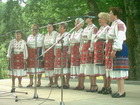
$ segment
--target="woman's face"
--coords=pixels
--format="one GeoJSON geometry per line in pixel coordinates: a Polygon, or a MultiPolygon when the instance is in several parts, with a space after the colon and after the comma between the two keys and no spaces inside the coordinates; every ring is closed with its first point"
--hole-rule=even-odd
{"type": "Polygon", "coordinates": [[[35,35],[39,32],[38,31],[37,26],[33,26],[32,29],[32,34],[35,35]]]}
{"type": "Polygon", "coordinates": [[[98,19],[100,25],[102,26],[106,24],[107,24],[107,22],[103,17],[99,17],[99,21],[98,19]]]}
{"type": "Polygon", "coordinates": [[[16,33],[16,39],[19,40],[20,40],[22,36],[21,33],[16,33]]]}
{"type": "Polygon", "coordinates": [[[110,13],[109,17],[111,22],[113,22],[115,18],[115,16],[111,10],[110,13]]]}
{"type": "Polygon", "coordinates": [[[87,24],[93,21],[92,20],[91,18],[86,18],[85,23],[87,23],[87,24]]]}
{"type": "Polygon", "coordinates": [[[48,32],[52,32],[54,30],[52,24],[48,24],[47,29],[48,32]]]}
{"type": "Polygon", "coordinates": [[[77,26],[76,29],[79,29],[82,28],[83,24],[79,21],[78,22],[75,22],[75,26],[77,26]],[[80,23],[81,23],[81,24],[80,23]],[[77,25],[78,25],[78,26],[77,25]]]}
{"type": "Polygon", "coordinates": [[[59,27],[59,31],[60,33],[64,33],[66,30],[63,25],[60,25],[59,27]]]}

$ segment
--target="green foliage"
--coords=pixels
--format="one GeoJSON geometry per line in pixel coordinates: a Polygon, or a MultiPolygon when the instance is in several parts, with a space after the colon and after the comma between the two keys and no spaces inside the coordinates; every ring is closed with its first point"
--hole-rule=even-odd
{"type": "Polygon", "coordinates": [[[1,63],[0,68],[0,78],[7,78],[7,67],[8,67],[6,55],[6,50],[7,50],[5,46],[6,46],[7,43],[3,43],[2,45],[1,43],[0,50],[0,65],[1,63]]]}
{"type": "Polygon", "coordinates": [[[81,0],[60,0],[62,1],[58,0],[34,0],[36,1],[32,0],[28,0],[25,10],[25,11],[29,11],[25,13],[28,18],[27,22],[34,24],[32,23],[42,24],[46,24],[51,21],[60,21],[67,20],[67,17],[70,16],[78,16],[82,15],[88,11],[87,8],[86,2],[81,0]]]}
{"type": "Polygon", "coordinates": [[[0,28],[0,32],[2,32],[2,29],[3,31],[5,27],[3,21],[2,21],[4,14],[5,8],[5,4],[0,2],[0,8],[1,6],[0,11],[0,25],[1,23],[0,28]]]}
{"type": "MultiPolygon", "coordinates": [[[[30,25],[35,23],[41,25],[39,26],[45,25],[50,22],[54,22],[55,23],[60,22],[65,20],[69,20],[68,19],[67,17],[72,16],[82,16],[90,10],[86,9],[88,8],[85,1],[83,0],[53,0],[28,0],[27,3],[27,4],[24,10],[27,23],[29,27],[30,25]]],[[[73,27],[74,24],[73,23],[71,24],[68,25],[73,27]]]]}
{"type": "Polygon", "coordinates": [[[124,21],[126,21],[126,15],[125,10],[124,1],[122,0],[96,0],[97,6],[98,4],[99,11],[105,12],[109,12],[109,8],[112,7],[119,7],[123,10],[122,19],[124,21]]]}

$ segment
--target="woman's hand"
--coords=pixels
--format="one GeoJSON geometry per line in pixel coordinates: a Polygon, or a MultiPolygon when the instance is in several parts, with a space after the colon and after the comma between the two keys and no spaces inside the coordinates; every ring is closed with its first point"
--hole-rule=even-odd
{"type": "Polygon", "coordinates": [[[116,51],[114,50],[112,50],[111,54],[111,58],[115,58],[116,56],[116,51]]]}

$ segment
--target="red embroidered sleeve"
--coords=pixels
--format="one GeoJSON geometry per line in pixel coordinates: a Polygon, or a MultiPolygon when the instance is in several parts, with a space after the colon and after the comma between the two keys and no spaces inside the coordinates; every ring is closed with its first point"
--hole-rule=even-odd
{"type": "Polygon", "coordinates": [[[122,24],[118,24],[118,31],[124,31],[124,25],[122,24]]]}

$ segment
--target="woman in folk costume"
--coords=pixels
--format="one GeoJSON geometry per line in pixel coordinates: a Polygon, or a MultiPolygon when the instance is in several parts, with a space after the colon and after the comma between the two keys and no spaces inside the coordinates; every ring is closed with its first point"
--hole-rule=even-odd
{"type": "Polygon", "coordinates": [[[126,93],[124,91],[124,79],[128,78],[128,49],[124,41],[126,40],[126,27],[124,23],[119,19],[122,13],[122,10],[118,7],[114,7],[110,8],[110,20],[112,23],[111,27],[107,36],[106,53],[106,69],[107,71],[106,76],[109,77],[109,75],[111,79],[116,79],[118,82],[118,91],[116,93],[111,96],[114,98],[116,98],[125,97],[126,93]]]}
{"type": "MultiPolygon", "coordinates": [[[[50,83],[48,85],[50,88],[54,83],[53,84],[54,70],[54,62],[55,58],[54,51],[54,47],[52,47],[49,51],[44,54],[44,68],[46,76],[47,77],[49,77],[50,83]]],[[[55,27],[54,28],[53,23],[49,23],[47,26],[47,30],[48,32],[45,36],[43,46],[43,51],[47,50],[47,49],[53,45],[56,41],[56,37],[58,36],[58,32],[54,31],[55,27]]]]}
{"type": "Polygon", "coordinates": [[[80,83],[80,87],[79,90],[83,90],[84,88],[84,82],[85,76],[89,76],[90,78],[90,84],[91,82],[90,90],[94,90],[97,88],[94,85],[94,79],[97,77],[94,77],[93,72],[92,59],[89,55],[90,51],[89,50],[92,36],[93,37],[94,37],[98,30],[96,26],[93,23],[94,13],[92,12],[90,12],[86,15],[88,15],[85,21],[86,24],[87,22],[87,26],[83,31],[82,33],[81,44],[82,42],[81,46],[80,51],[81,49],[80,53],[81,57],[80,72],[80,76],[79,77],[81,81],[80,83]]]}
{"type": "Polygon", "coordinates": [[[28,57],[28,52],[27,48],[26,43],[25,41],[21,39],[22,35],[21,31],[17,31],[16,34],[16,39],[11,40],[8,48],[8,52],[7,57],[9,61],[10,66],[9,69],[10,69],[9,72],[9,76],[13,77],[12,78],[12,88],[15,88],[15,79],[17,76],[18,80],[18,87],[22,87],[21,80],[22,82],[22,77],[26,76],[26,64],[25,64],[28,57]]]}
{"type": "Polygon", "coordinates": [[[55,56],[56,54],[55,59],[55,63],[54,72],[56,80],[56,84],[58,84],[58,76],[61,76],[61,58],[62,60],[61,55],[61,46],[62,48],[61,43],[62,42],[58,40],[60,40],[62,36],[64,36],[63,41],[64,41],[63,46],[63,56],[62,54],[63,58],[63,70],[64,78],[63,85],[64,83],[63,87],[66,89],[69,88],[70,71],[68,67],[68,57],[69,41],[69,36],[68,34],[70,33],[66,32],[68,25],[67,23],[63,23],[61,24],[60,24],[59,28],[59,32],[60,32],[58,36],[57,37],[56,42],[59,41],[56,45],[55,48],[56,52],[55,56]],[[65,77],[66,75],[66,79],[65,77]]]}
{"type": "Polygon", "coordinates": [[[109,23],[109,14],[104,12],[102,12],[98,14],[99,19],[99,23],[101,27],[100,28],[98,32],[96,34],[94,38],[95,39],[92,39],[93,44],[92,42],[91,47],[95,47],[90,49],[92,49],[91,52],[94,52],[94,75],[97,76],[103,76],[104,81],[104,85],[102,89],[99,91],[97,92],[100,93],[105,94],[109,94],[111,93],[110,82],[110,78],[106,78],[105,62],[105,43],[106,37],[110,28],[109,23]]]}
{"type": "Polygon", "coordinates": [[[40,57],[38,56],[42,54],[42,48],[44,36],[42,34],[38,33],[38,26],[35,24],[33,24],[32,27],[32,34],[28,36],[27,40],[28,52],[29,57],[28,58],[28,66],[27,71],[28,69],[27,73],[28,73],[30,78],[30,82],[28,86],[26,87],[32,87],[33,83],[33,75],[36,73],[38,76],[38,80],[37,87],[40,87],[41,83],[42,72],[43,73],[44,73],[44,69],[42,61],[42,57],[41,57],[37,59],[35,58],[40,57]]]}
{"type": "MultiPolygon", "coordinates": [[[[84,20],[81,18],[77,18],[75,21],[75,26],[78,26],[74,29],[76,30],[71,34],[70,41],[70,47],[71,61],[70,59],[71,63],[70,69],[71,75],[72,76],[79,76],[80,68],[80,54],[79,50],[80,46],[81,37],[83,30],[82,28],[84,24],[84,20]]],[[[74,89],[79,89],[80,87],[80,78],[78,78],[78,86],[74,89]]]]}

